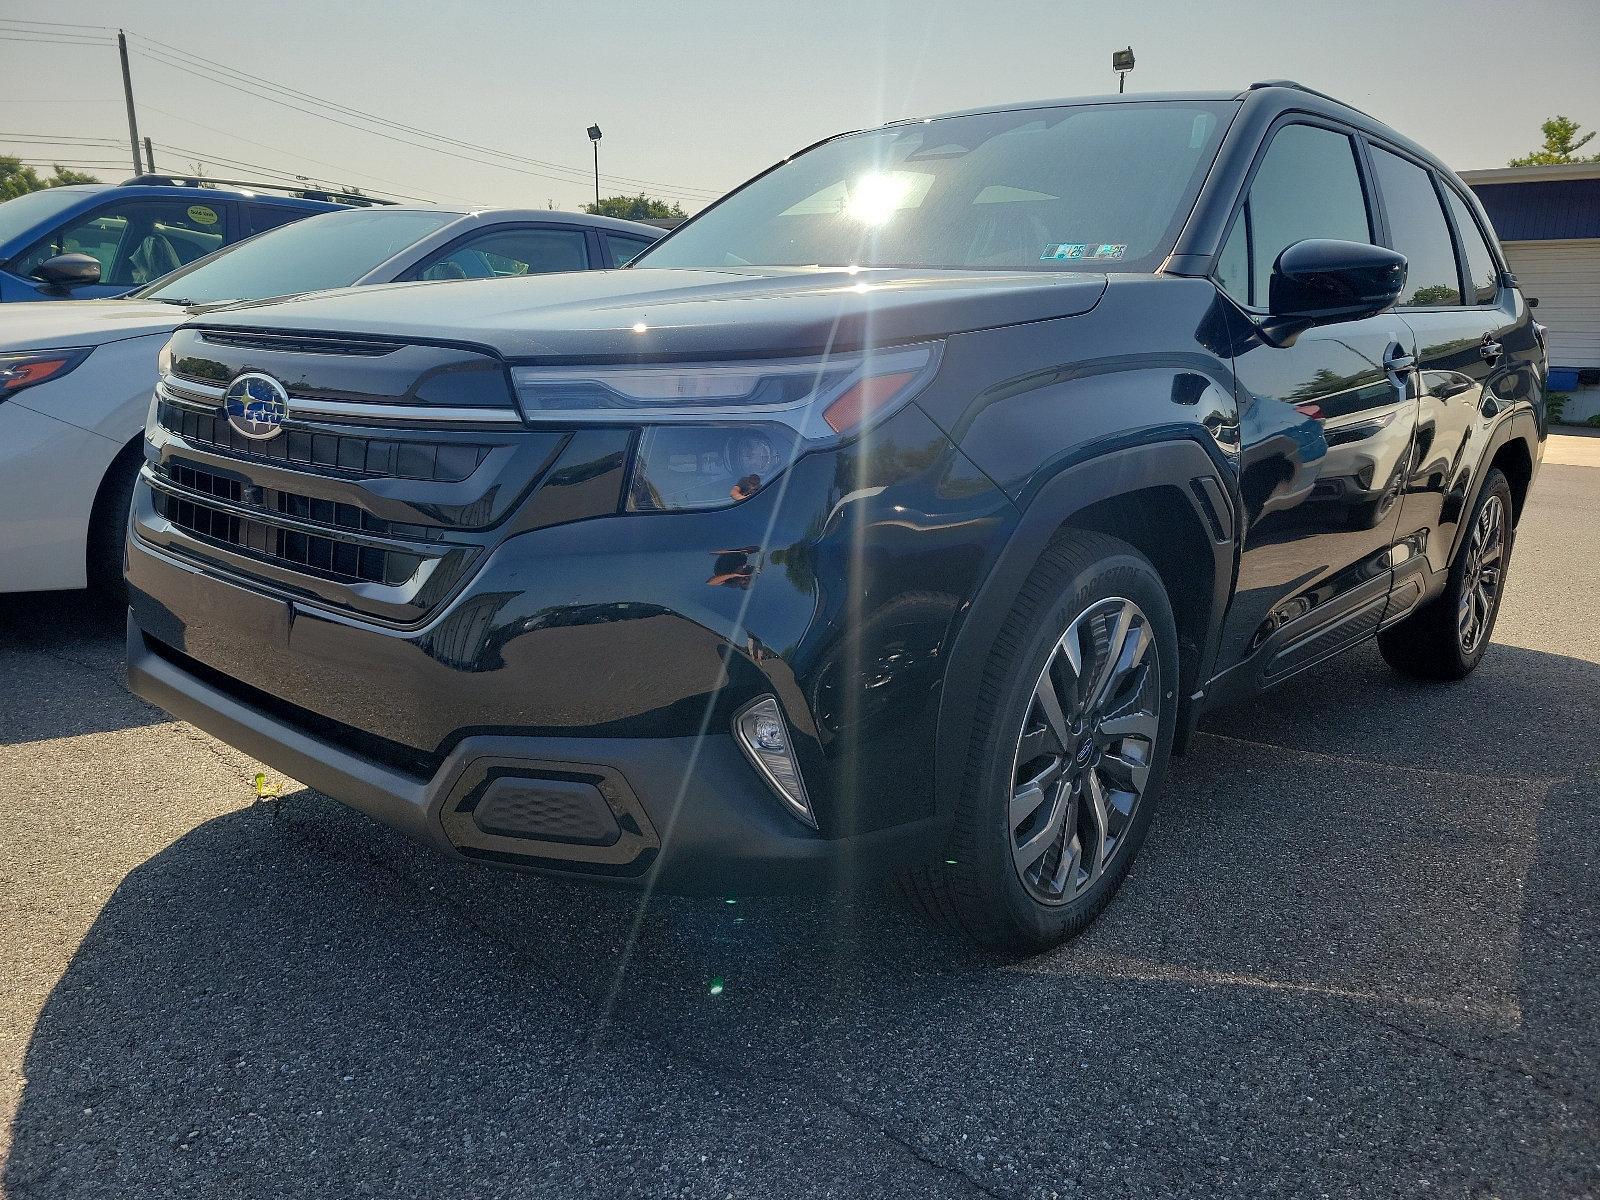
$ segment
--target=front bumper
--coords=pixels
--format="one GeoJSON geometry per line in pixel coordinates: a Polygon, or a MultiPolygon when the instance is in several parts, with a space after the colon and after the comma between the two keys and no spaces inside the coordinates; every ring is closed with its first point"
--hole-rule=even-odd
{"type": "Polygon", "coordinates": [[[605,737],[473,735],[462,738],[430,773],[419,772],[350,746],[312,714],[298,715],[226,681],[146,634],[130,615],[128,623],[128,678],[135,694],[290,776],[448,855],[543,871],[690,893],[719,894],[837,888],[932,855],[942,839],[931,818],[851,837],[826,837],[795,822],[754,774],[728,733],[709,733],[702,737],[605,737]],[[484,830],[472,816],[487,779],[508,777],[532,780],[592,779],[624,831],[615,842],[506,839],[484,830]]]}

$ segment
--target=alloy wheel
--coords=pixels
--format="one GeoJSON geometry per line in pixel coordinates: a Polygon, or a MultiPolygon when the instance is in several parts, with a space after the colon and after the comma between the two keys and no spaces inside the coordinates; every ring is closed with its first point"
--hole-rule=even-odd
{"type": "Polygon", "coordinates": [[[1469,539],[1458,604],[1457,627],[1462,653],[1473,654],[1487,633],[1504,575],[1505,509],[1500,495],[1490,494],[1481,508],[1469,539]]]}
{"type": "Polygon", "coordinates": [[[1065,903],[1084,893],[1106,870],[1126,842],[1147,785],[1160,727],[1160,664],[1149,619],[1133,600],[1115,596],[1094,603],[1070,623],[1051,651],[1034,687],[1014,752],[1008,826],[1015,869],[1032,896],[1046,903],[1065,903]]]}

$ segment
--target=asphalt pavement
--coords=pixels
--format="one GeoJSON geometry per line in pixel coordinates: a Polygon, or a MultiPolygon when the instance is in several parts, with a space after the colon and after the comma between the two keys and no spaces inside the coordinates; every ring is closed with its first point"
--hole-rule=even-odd
{"type": "Polygon", "coordinates": [[[1574,1197],[1600,1189],[1600,444],[1560,438],[1523,518],[1495,645],[1470,681],[1444,687],[1398,680],[1368,647],[1209,722],[1170,782],[1145,849],[1120,896],[1086,937],[1036,961],[1002,963],[943,939],[885,900],[641,897],[445,862],[292,782],[279,798],[254,798],[256,763],[130,697],[121,680],[121,626],[78,596],[12,597],[0,609],[0,1196],[21,1197],[1145,1197],[1381,1196],[1574,1197]]]}

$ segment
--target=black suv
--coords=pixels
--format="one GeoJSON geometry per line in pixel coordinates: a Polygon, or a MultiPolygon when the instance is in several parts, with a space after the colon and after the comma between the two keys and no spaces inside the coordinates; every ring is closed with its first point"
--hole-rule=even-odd
{"type": "Polygon", "coordinates": [[[1238,94],[1133,96],[980,110],[833,137],[757,177],[620,270],[480,284],[401,284],[210,313],[174,336],[156,398],[128,547],[130,680],[139,694],[271,765],[443,850],[486,862],[680,888],[747,891],[897,872],[930,912],[989,944],[1037,949],[1079,930],[1111,898],[1144,837],[1168,762],[1205,709],[1255,693],[1372,636],[1397,670],[1437,680],[1464,677],[1486,652],[1518,517],[1543,449],[1545,364],[1539,333],[1470,191],[1428,152],[1354,109],[1294,84],[1272,82],[1238,94]]]}

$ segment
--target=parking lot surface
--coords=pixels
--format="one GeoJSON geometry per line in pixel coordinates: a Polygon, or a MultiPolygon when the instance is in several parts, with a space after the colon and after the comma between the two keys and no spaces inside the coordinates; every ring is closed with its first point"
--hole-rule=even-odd
{"type": "Polygon", "coordinates": [[[121,627],[78,596],[24,596],[0,603],[0,1193],[10,1197],[497,1196],[1582,1196],[1600,1192],[1600,442],[1557,438],[1521,526],[1495,648],[1462,685],[1428,686],[1393,677],[1370,646],[1208,723],[1168,787],[1144,851],[1120,896],[1089,934],[1051,956],[1000,963],[940,938],[893,905],[734,896],[725,901],[640,896],[449,864],[292,782],[278,799],[254,801],[255,763],[130,697],[120,679],[121,627]]]}

